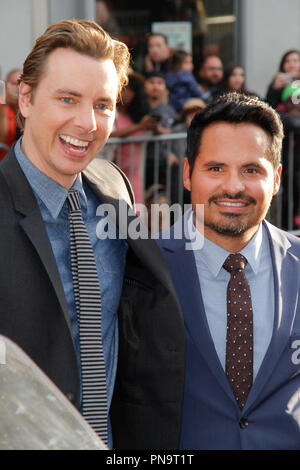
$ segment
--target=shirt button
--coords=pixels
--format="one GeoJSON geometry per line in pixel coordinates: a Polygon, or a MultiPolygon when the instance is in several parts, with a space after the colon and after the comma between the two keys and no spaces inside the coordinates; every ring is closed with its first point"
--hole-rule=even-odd
{"type": "Polygon", "coordinates": [[[245,418],[241,418],[240,422],[239,420],[239,425],[241,429],[243,429],[247,428],[247,427],[249,423],[247,419],[245,418]]]}

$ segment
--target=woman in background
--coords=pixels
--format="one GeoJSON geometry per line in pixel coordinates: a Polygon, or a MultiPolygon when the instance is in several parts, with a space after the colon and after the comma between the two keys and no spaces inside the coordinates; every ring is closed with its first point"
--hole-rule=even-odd
{"type": "Polygon", "coordinates": [[[267,102],[273,107],[276,108],[281,102],[282,93],[284,88],[290,83],[295,80],[300,79],[300,51],[294,49],[286,52],[281,59],[279,66],[279,70],[277,74],[276,74],[268,88],[266,98],[267,102]]]}
{"type": "Polygon", "coordinates": [[[242,93],[248,95],[252,95],[259,96],[254,93],[249,91],[246,87],[246,79],[245,72],[244,68],[240,65],[235,63],[230,63],[224,68],[224,72],[223,83],[224,92],[235,92],[242,93]]]}

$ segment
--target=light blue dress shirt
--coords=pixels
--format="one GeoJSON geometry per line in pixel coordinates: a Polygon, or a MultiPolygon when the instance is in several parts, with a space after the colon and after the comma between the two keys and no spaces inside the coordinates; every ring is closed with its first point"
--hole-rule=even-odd
{"type": "MultiPolygon", "coordinates": [[[[250,286],[253,312],[254,356],[253,377],[255,378],[264,358],[272,336],[274,320],[275,296],[273,270],[268,237],[265,229],[261,223],[256,233],[247,245],[240,252],[248,261],[245,268],[245,273],[250,286]]],[[[201,249],[193,250],[208,324],[212,339],[219,359],[224,370],[225,370],[227,315],[226,309],[227,287],[231,275],[223,267],[223,263],[230,253],[226,250],[204,237],[204,242],[201,249]]],[[[193,221],[193,214],[192,209],[188,217],[189,221],[188,225],[190,238],[195,238],[191,230],[196,231],[193,221]]]]}
{"type": "MultiPolygon", "coordinates": [[[[99,201],[88,185],[82,183],[80,175],[76,180],[72,188],[79,191],[82,214],[92,246],[94,253],[100,285],[102,308],[102,339],[106,370],[108,409],[111,402],[115,380],[118,354],[118,334],[117,311],[122,288],[127,250],[127,242],[122,239],[99,239],[95,231],[101,217],[95,216],[99,201]]],[[[66,199],[69,191],[47,176],[34,166],[21,150],[21,137],[15,145],[15,151],[16,157],[36,197],[49,238],[63,286],[70,315],[72,330],[76,349],[78,364],[80,372],[80,357],[79,334],[73,287],[69,241],[69,222],[68,217],[69,211],[66,199]]],[[[112,447],[111,429],[109,424],[109,437],[108,446],[112,447]]]]}

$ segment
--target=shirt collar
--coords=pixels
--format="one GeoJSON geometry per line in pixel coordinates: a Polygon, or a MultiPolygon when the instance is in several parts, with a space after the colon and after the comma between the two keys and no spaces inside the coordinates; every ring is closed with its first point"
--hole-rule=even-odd
{"type": "MultiPolygon", "coordinates": [[[[230,253],[226,250],[203,236],[204,240],[202,248],[196,252],[195,256],[206,265],[214,277],[217,277],[221,270],[226,259],[230,253]]],[[[260,224],[255,234],[249,242],[240,252],[244,256],[246,257],[248,264],[256,275],[258,271],[263,249],[266,243],[266,236],[264,236],[262,224],[260,224]]],[[[190,226],[194,232],[197,230],[194,225],[193,220],[193,210],[190,214],[191,220],[190,226]]]]}
{"type": "MultiPolygon", "coordinates": [[[[66,200],[68,194],[68,190],[39,170],[28,158],[21,149],[21,137],[17,142],[14,149],[16,157],[22,169],[34,192],[40,199],[48,209],[52,217],[56,219],[59,215],[66,200]]],[[[87,211],[87,199],[83,188],[81,174],[79,174],[76,179],[72,188],[80,193],[80,198],[81,206],[83,211],[87,211]]]]}

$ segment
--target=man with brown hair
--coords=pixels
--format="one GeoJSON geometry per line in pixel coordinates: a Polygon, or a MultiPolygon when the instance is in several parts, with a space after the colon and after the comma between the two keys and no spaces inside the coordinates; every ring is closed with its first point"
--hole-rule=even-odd
{"type": "Polygon", "coordinates": [[[212,101],[212,99],[216,98],[223,93],[222,89],[221,84],[223,77],[223,65],[221,60],[218,56],[212,55],[208,55],[204,60],[200,67],[198,75],[199,75],[200,88],[203,94],[202,98],[203,98],[206,103],[212,101]]]}
{"type": "Polygon", "coordinates": [[[165,73],[169,71],[171,63],[171,50],[168,44],[167,38],[164,34],[160,33],[151,33],[147,39],[147,43],[148,53],[145,58],[145,75],[153,71],[159,71],[165,73]]]}
{"type": "Polygon", "coordinates": [[[114,40],[96,23],[83,20],[72,21],[64,20],[49,27],[39,39],[25,61],[20,83],[19,118],[24,134],[0,165],[1,262],[0,277],[0,332],[20,345],[80,410],[87,420],[109,447],[138,448],[170,448],[178,446],[180,408],[183,378],[183,339],[181,314],[166,267],[154,241],[125,239],[122,230],[126,229],[125,213],[134,202],[129,181],[115,165],[95,158],[110,134],[114,121],[117,98],[127,79],[129,53],[126,45],[114,40]],[[105,237],[104,206],[115,209],[116,218],[107,222],[115,227],[115,237],[105,237]],[[113,435],[108,416],[111,409],[113,435]],[[163,388],[161,383],[167,376],[168,380],[163,388]],[[112,399],[117,374],[116,393],[112,399]]]}

